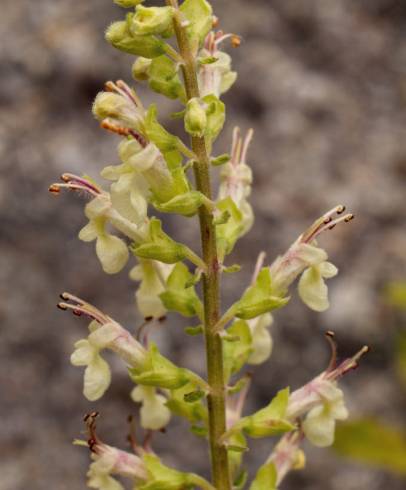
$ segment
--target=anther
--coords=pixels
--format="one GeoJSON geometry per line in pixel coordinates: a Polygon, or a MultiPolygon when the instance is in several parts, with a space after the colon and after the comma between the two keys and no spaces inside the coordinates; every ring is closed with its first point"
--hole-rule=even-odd
{"type": "Polygon", "coordinates": [[[352,214],[348,214],[344,219],[345,222],[348,222],[354,219],[355,216],[352,214]]]}
{"type": "Polygon", "coordinates": [[[78,310],[72,310],[72,312],[74,315],[79,317],[82,316],[82,311],[78,310]]]}
{"type": "Polygon", "coordinates": [[[214,15],[212,18],[212,27],[216,29],[219,24],[219,19],[218,17],[214,15]]]}
{"type": "Polygon", "coordinates": [[[65,292],[64,292],[60,294],[60,298],[66,301],[67,300],[69,300],[69,294],[65,292]]]}
{"type": "Polygon", "coordinates": [[[336,212],[337,214],[341,214],[345,211],[346,207],[343,205],[338,205],[340,206],[337,206],[336,212]]]}
{"type": "Polygon", "coordinates": [[[66,183],[68,183],[71,179],[70,175],[65,173],[60,176],[61,180],[65,182],[66,183]]]}
{"type": "Polygon", "coordinates": [[[58,306],[56,307],[64,311],[68,310],[67,309],[67,306],[63,305],[65,304],[59,303],[55,306],[58,306]]]}
{"type": "Polygon", "coordinates": [[[49,191],[50,192],[54,194],[59,194],[60,192],[60,188],[57,184],[54,184],[50,185],[48,189],[49,191]]]}
{"type": "Polygon", "coordinates": [[[231,40],[232,47],[235,48],[239,47],[241,44],[241,40],[240,36],[236,35],[232,35],[231,40]]]}

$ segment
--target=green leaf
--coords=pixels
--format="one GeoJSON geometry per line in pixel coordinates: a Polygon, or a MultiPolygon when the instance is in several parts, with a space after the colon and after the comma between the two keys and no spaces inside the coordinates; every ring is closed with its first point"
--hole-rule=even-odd
{"type": "Polygon", "coordinates": [[[228,273],[235,273],[240,271],[241,269],[241,265],[237,264],[232,264],[234,265],[228,266],[223,268],[223,272],[228,273]]]}
{"type": "Polygon", "coordinates": [[[277,472],[274,463],[269,463],[260,467],[255,478],[250,487],[250,490],[276,490],[277,478],[277,472]]]}
{"type": "Polygon", "coordinates": [[[260,438],[278,435],[293,430],[295,427],[290,421],[284,418],[286,413],[289,397],[289,388],[279,391],[270,404],[252,415],[243,418],[236,424],[236,428],[243,429],[246,434],[254,438],[260,438]]]}
{"type": "Polygon", "coordinates": [[[200,390],[196,390],[185,394],[184,397],[184,401],[187,403],[193,403],[197,401],[202,399],[206,394],[204,391],[200,390]]]}
{"type": "Polygon", "coordinates": [[[224,154],[220,155],[211,159],[211,164],[214,166],[219,166],[224,165],[224,164],[229,162],[231,158],[232,157],[228,154],[224,154]]]}
{"type": "Polygon", "coordinates": [[[214,56],[207,56],[209,57],[198,58],[198,63],[201,65],[212,64],[218,61],[218,58],[214,56]]]}
{"type": "Polygon", "coordinates": [[[147,58],[154,58],[163,55],[165,52],[165,43],[156,37],[154,36],[134,36],[130,33],[127,21],[117,21],[110,25],[106,31],[105,37],[107,41],[119,50],[134,55],[141,56],[147,58]]]}
{"type": "Polygon", "coordinates": [[[190,281],[193,276],[184,263],[178,262],[167,279],[166,290],[160,294],[160,298],[165,307],[170,311],[175,311],[187,317],[202,316],[203,307],[195,291],[194,287],[186,287],[186,284],[190,281]]]}
{"type": "Polygon", "coordinates": [[[340,455],[345,456],[359,462],[364,463],[402,475],[406,475],[406,430],[387,425],[377,420],[371,419],[362,419],[358,420],[345,422],[338,424],[335,435],[335,442],[333,448],[340,455]]]}
{"type": "Polygon", "coordinates": [[[202,334],[204,331],[203,325],[199,325],[195,327],[187,327],[184,329],[185,333],[191,336],[196,336],[202,334]]]}
{"type": "Polygon", "coordinates": [[[152,259],[171,264],[179,262],[186,258],[185,246],[175,241],[162,231],[161,221],[156,218],[152,218],[149,227],[149,240],[139,246],[132,246],[131,249],[136,256],[143,258],[152,259]]]}
{"type": "Polygon", "coordinates": [[[189,22],[189,23],[186,29],[192,45],[192,49],[196,52],[199,46],[204,40],[206,36],[212,28],[213,22],[212,9],[209,3],[205,0],[185,0],[180,7],[181,11],[189,22]]]}
{"type": "Polygon", "coordinates": [[[272,296],[271,291],[271,280],[269,268],[263,268],[258,275],[256,282],[245,291],[241,299],[236,304],[237,311],[236,316],[243,319],[249,319],[254,318],[262,314],[284,306],[288,302],[289,298],[284,298],[272,296]]]}
{"type": "Polygon", "coordinates": [[[196,425],[192,425],[190,428],[190,431],[194,434],[199,437],[203,437],[203,438],[207,437],[208,433],[208,429],[205,427],[200,426],[196,425]]]}

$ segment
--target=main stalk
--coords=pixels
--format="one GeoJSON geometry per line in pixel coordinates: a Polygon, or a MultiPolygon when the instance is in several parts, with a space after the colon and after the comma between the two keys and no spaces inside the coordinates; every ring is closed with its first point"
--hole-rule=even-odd
{"type": "MultiPolygon", "coordinates": [[[[208,398],[209,434],[212,476],[213,484],[217,490],[231,490],[231,485],[227,450],[221,442],[221,437],[226,430],[226,413],[222,342],[218,333],[214,328],[220,318],[219,263],[217,255],[216,233],[212,214],[203,206],[199,209],[199,214],[203,259],[208,269],[203,276],[203,294],[206,352],[208,380],[210,391],[208,398]]],[[[183,59],[182,67],[186,92],[188,100],[195,97],[200,97],[196,69],[196,61],[189,44],[185,29],[182,25],[177,0],[166,0],[167,4],[177,9],[174,19],[174,27],[180,53],[183,59]]],[[[194,164],[194,172],[197,189],[212,200],[212,195],[209,168],[210,170],[210,161],[206,146],[204,137],[191,137],[192,148],[197,158],[194,164]]]]}

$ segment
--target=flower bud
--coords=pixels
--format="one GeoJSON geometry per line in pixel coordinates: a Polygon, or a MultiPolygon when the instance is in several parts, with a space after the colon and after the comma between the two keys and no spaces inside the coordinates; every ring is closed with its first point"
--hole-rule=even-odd
{"type": "Polygon", "coordinates": [[[117,121],[127,127],[129,127],[139,131],[143,121],[143,112],[134,104],[131,101],[119,94],[111,92],[100,92],[96,97],[92,109],[94,115],[99,121],[103,121],[105,119],[112,119],[117,121]]]}
{"type": "Polygon", "coordinates": [[[151,34],[158,34],[167,35],[172,27],[173,15],[174,11],[173,7],[168,6],[164,7],[145,7],[139,4],[136,9],[136,13],[131,20],[130,27],[131,33],[135,36],[143,36],[151,34]]]}
{"type": "Polygon", "coordinates": [[[133,63],[132,68],[132,75],[134,79],[139,81],[148,80],[149,76],[148,71],[151,64],[151,59],[146,58],[142,57],[138,57],[136,61],[133,63]]]}
{"type": "Polygon", "coordinates": [[[186,107],[185,119],[184,120],[185,126],[185,130],[190,134],[195,137],[199,137],[203,136],[206,128],[207,123],[207,119],[206,112],[198,98],[192,98],[188,103],[186,107]]]}
{"type": "Polygon", "coordinates": [[[130,33],[127,21],[117,21],[110,25],[106,31],[105,37],[108,42],[121,51],[131,54],[148,58],[153,58],[165,54],[165,43],[156,37],[154,36],[135,36],[130,33]]]}

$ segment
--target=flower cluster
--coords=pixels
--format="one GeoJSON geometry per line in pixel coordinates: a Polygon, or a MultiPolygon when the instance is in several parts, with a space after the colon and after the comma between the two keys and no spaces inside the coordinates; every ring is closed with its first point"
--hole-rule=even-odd
{"type": "Polygon", "coordinates": [[[96,412],[86,416],[89,440],[77,442],[90,448],[92,461],[88,474],[88,487],[103,490],[123,490],[117,477],[128,479],[133,487],[142,490],[184,490],[198,487],[204,490],[244,489],[243,453],[248,447],[248,438],[282,437],[251,483],[250,490],[275,490],[290,470],[302,468],[306,459],[300,445],[304,438],[319,447],[332,445],[336,422],[349,416],[338,380],[356,365],[366,348],[337,366],[335,345],[329,333],[333,354],[328,368],[304,386],[291,393],[289,388],[281,389],[267,406],[250,415],[242,415],[252,375],[243,371],[246,365],[262,365],[270,356],[274,347],[270,329],[274,322],[273,312],[289,303],[289,290],[297,278],[299,297],[314,311],[325,311],[329,305],[326,281],[338,272],[316,240],[326,231],[354,218],[340,205],[327,212],[299,236],[286,252],[266,266],[264,252],[260,253],[250,282],[241,295],[222,315],[220,309],[220,275],[239,272],[238,264],[228,266],[227,261],[236,244],[252,227],[255,218],[249,201],[253,180],[247,153],[253,137],[252,128],[243,137],[238,126],[233,131],[230,154],[213,155],[213,147],[225,123],[226,109],[221,97],[234,83],[237,76],[231,67],[231,56],[219,49],[228,38],[234,48],[240,45],[240,37],[217,30],[218,22],[207,0],[167,0],[163,6],[145,6],[142,0],[114,0],[119,6],[130,9],[124,19],[111,23],[106,32],[106,39],[113,47],[136,57],[132,61],[131,74],[136,83],[146,83],[155,93],[168,98],[179,106],[173,117],[182,121],[190,146],[159,123],[155,104],[145,108],[135,89],[122,80],[107,83],[94,100],[93,113],[102,128],[120,137],[116,161],[100,170],[100,175],[107,182],[104,187],[89,177],[66,173],[48,189],[56,195],[65,188],[89,199],[83,210],[88,221],[79,233],[79,240],[95,243],[96,255],[107,274],[119,273],[132,261],[128,276],[136,282],[135,301],[143,322],[133,333],[100,310],[78,297],[64,292],[58,307],[91,320],[86,335],[75,343],[70,363],[85,368],[83,394],[91,402],[104,396],[112,380],[111,370],[103,355],[106,350],[112,351],[124,364],[131,384],[129,395],[137,406],[140,425],[144,432],[143,444],[137,443],[133,421],[129,438],[132,454],[100,442],[95,430],[96,412]],[[195,474],[182,472],[166,466],[153,451],[151,440],[154,431],[163,431],[175,415],[186,418],[194,435],[210,439],[213,484],[195,474]],[[153,328],[163,325],[170,311],[196,321],[184,330],[189,336],[205,336],[208,382],[187,368],[180,367],[163,355],[151,339],[153,328]],[[156,213],[179,215],[184,221],[198,216],[201,230],[202,255],[173,238],[165,231],[156,213]],[[210,169],[219,170],[220,185],[216,195],[211,191],[210,169]]]}

